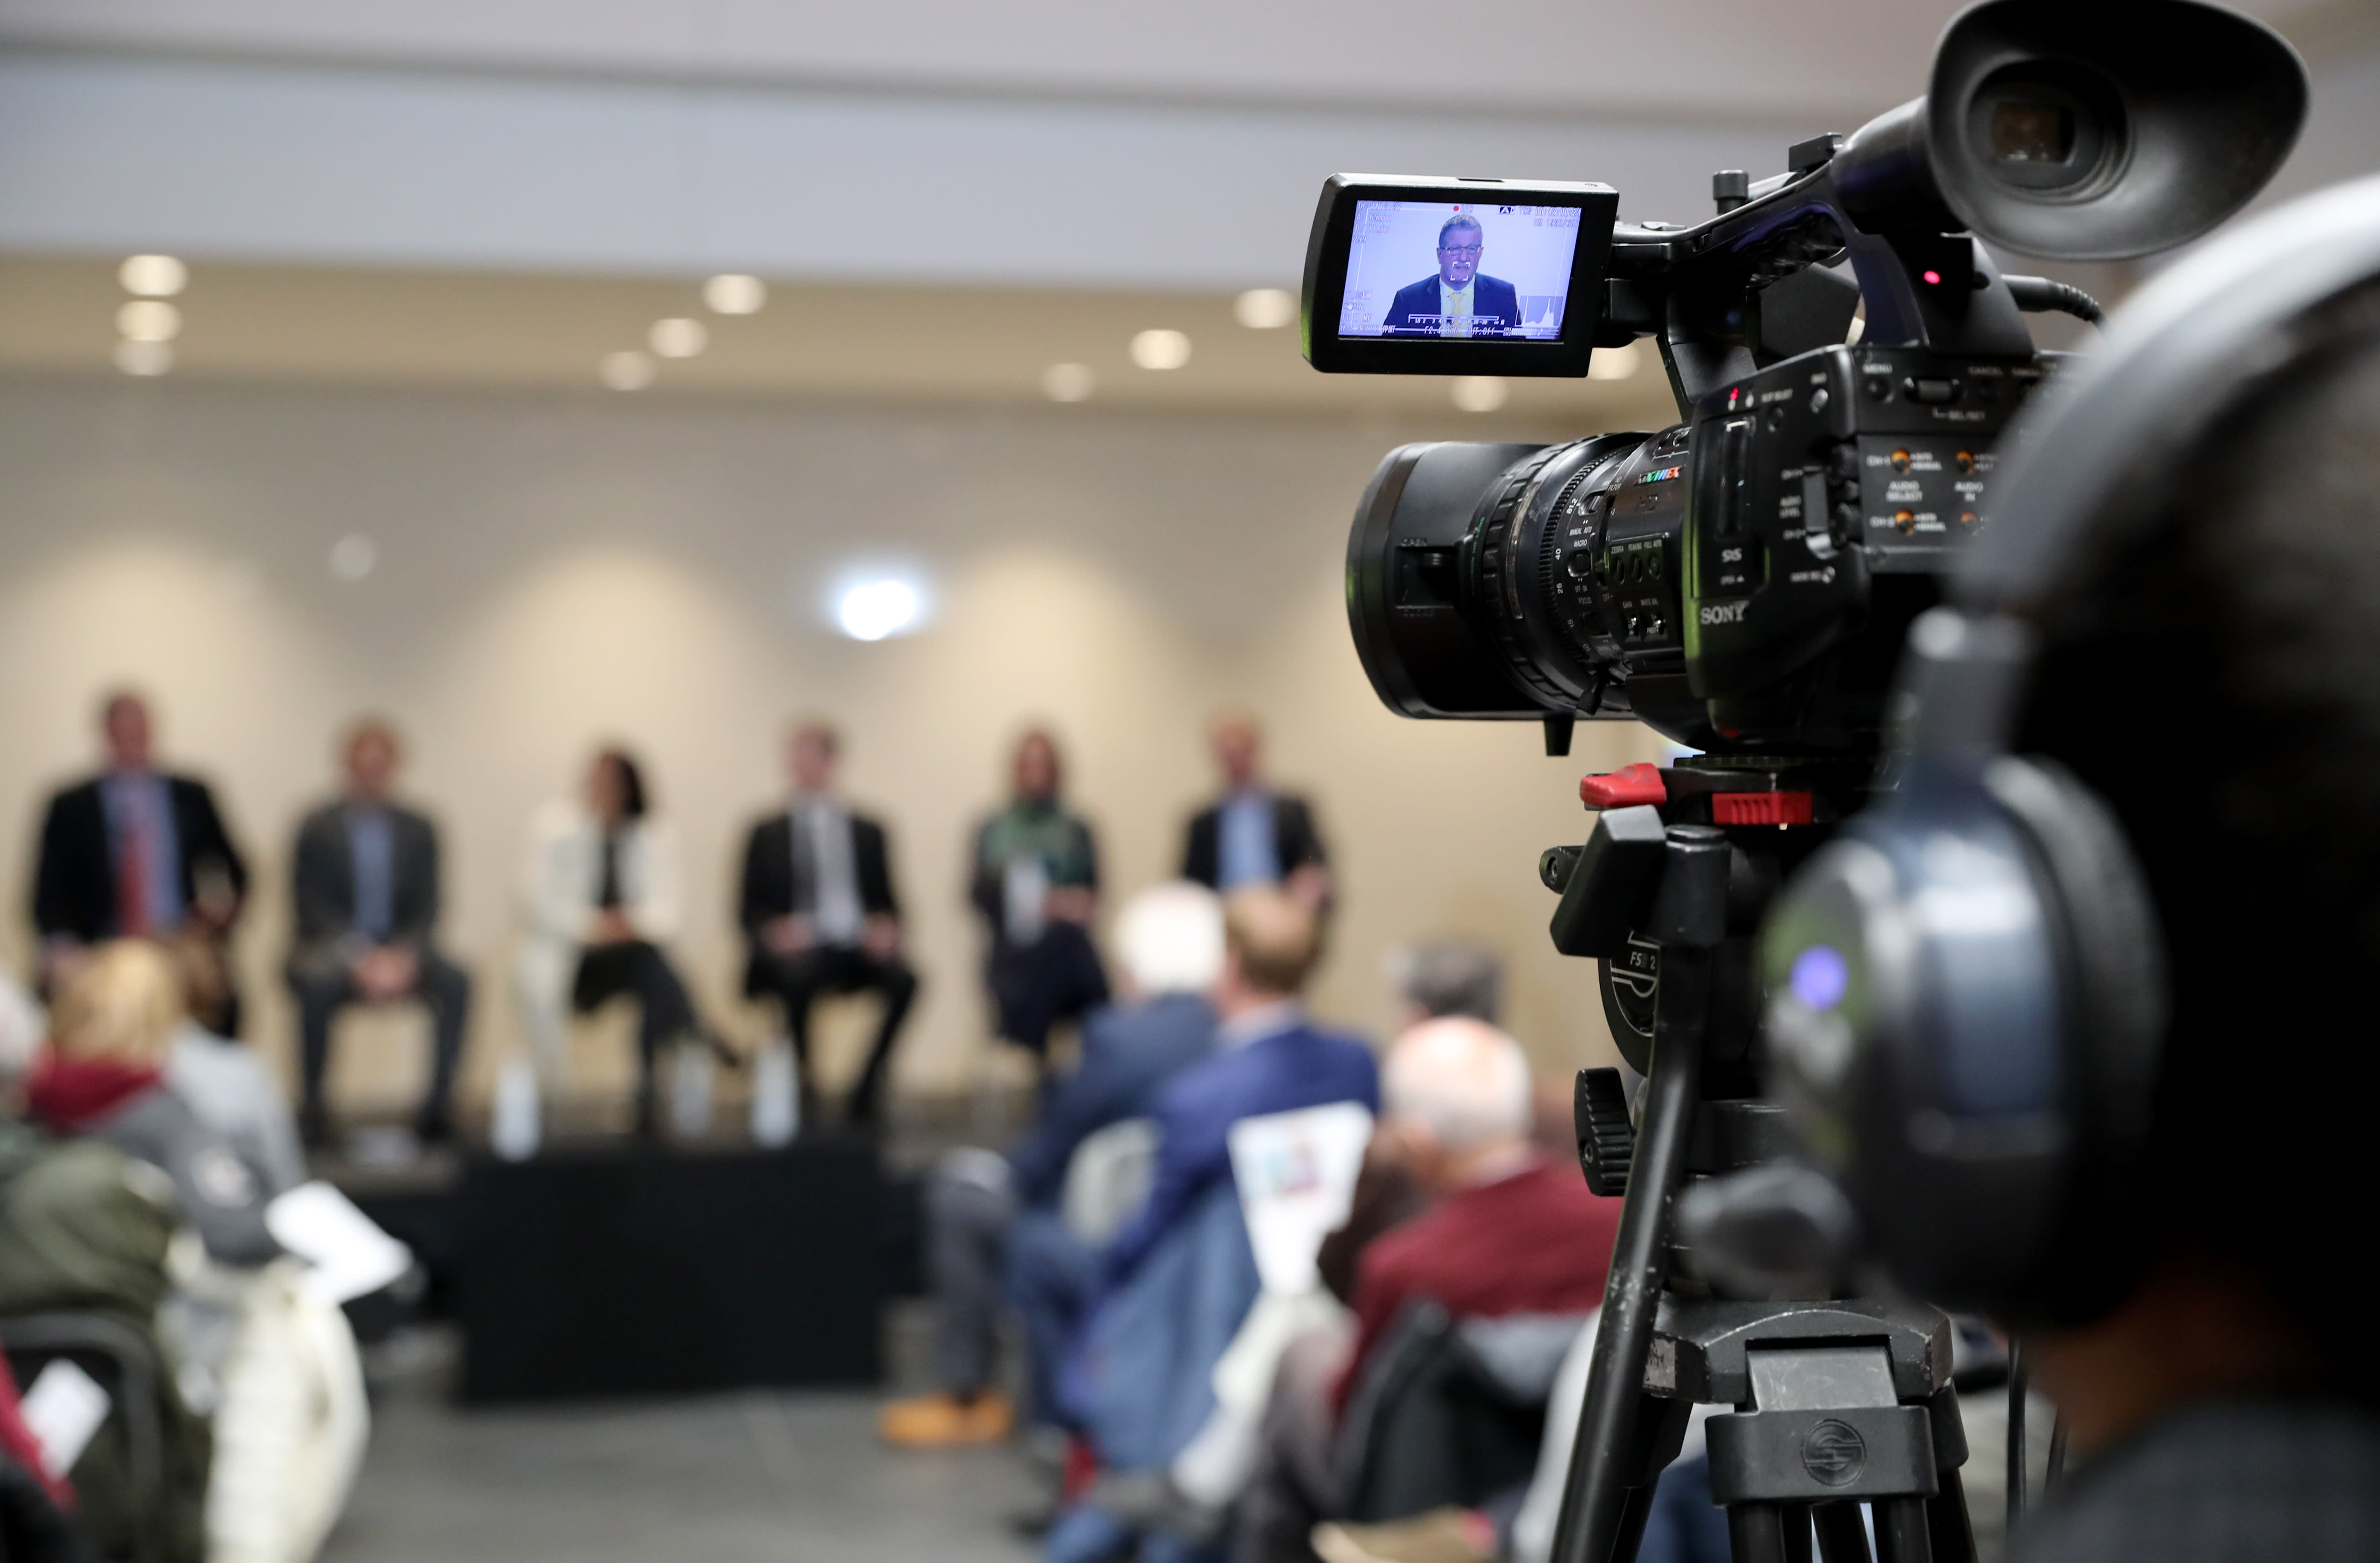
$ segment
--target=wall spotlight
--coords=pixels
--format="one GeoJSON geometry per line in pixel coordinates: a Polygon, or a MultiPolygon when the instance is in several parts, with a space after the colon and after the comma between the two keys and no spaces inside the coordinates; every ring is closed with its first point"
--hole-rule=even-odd
{"type": "Polygon", "coordinates": [[[701,353],[708,345],[708,329],[699,320],[679,317],[663,319],[654,322],[649,333],[649,344],[653,353],[663,358],[679,359],[689,358],[701,353]]]}
{"type": "Polygon", "coordinates": [[[907,633],[922,625],[926,607],[922,591],[906,580],[877,578],[855,582],[842,588],[834,601],[835,623],[845,635],[863,641],[875,641],[907,633]]]}
{"type": "Polygon", "coordinates": [[[126,340],[118,342],[115,350],[115,363],[123,373],[139,377],[151,377],[165,374],[174,365],[175,350],[168,343],[126,340]]]}
{"type": "Polygon", "coordinates": [[[1043,371],[1040,382],[1043,392],[1050,400],[1062,403],[1077,403],[1087,399],[1096,389],[1096,376],[1088,366],[1075,362],[1063,362],[1050,365],[1043,371]]]}
{"type": "Polygon", "coordinates": [[[167,297],[178,295],[188,284],[188,268],[180,259],[167,255],[144,254],[128,257],[120,265],[118,274],[120,284],[127,292],[144,297],[167,297]]]}
{"type": "Polygon", "coordinates": [[[706,307],[715,313],[733,316],[752,315],[763,308],[767,299],[767,287],[759,278],[745,274],[721,274],[710,278],[704,285],[703,296],[706,307]]]}
{"type": "Polygon", "coordinates": [[[1130,356],[1136,366],[1152,370],[1174,370],[1185,366],[1191,356],[1191,343],[1187,334],[1177,330],[1160,328],[1142,331],[1134,336],[1130,345],[1130,356]]]}
{"type": "Polygon", "coordinates": [[[1279,329],[1294,323],[1298,314],[1299,302],[1296,295],[1279,288],[1257,288],[1242,292],[1234,301],[1234,314],[1240,324],[1249,329],[1261,330],[1279,329]]]}
{"type": "Polygon", "coordinates": [[[1502,378],[1492,376],[1459,376],[1450,382],[1451,398],[1457,408],[1470,413],[1488,413],[1501,408],[1509,399],[1509,387],[1502,378]]]}
{"type": "Polygon", "coordinates": [[[156,299],[135,299],[121,306],[116,314],[116,323],[120,335],[128,342],[167,344],[177,336],[182,327],[182,318],[176,305],[156,299]]]}

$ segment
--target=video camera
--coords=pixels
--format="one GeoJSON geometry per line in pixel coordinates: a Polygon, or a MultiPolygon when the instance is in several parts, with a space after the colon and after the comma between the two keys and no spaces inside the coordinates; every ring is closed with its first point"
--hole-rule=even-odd
{"type": "MultiPolygon", "coordinates": [[[[1715,176],[1716,215],[1692,225],[1617,222],[1617,192],[1597,184],[1341,175],[1325,183],[1306,255],[1302,334],[1308,361],[1326,372],[1582,376],[1597,350],[1654,337],[1682,420],[1663,431],[1597,434],[1553,445],[1421,442],[1390,454],[1359,503],[1347,555],[1350,627],[1376,692],[1413,718],[1543,721],[1548,754],[1566,753],[1576,719],[1637,718],[1695,753],[1582,783],[1597,820],[1586,844],[1544,854],[1556,949],[1601,961],[1604,1008],[1621,1054],[1646,1081],[1633,1099],[1615,1069],[1581,1072],[1575,1114],[1582,1168],[1597,1193],[1626,1195],[1554,1549],[1555,1563],[1627,1563],[1695,1402],[1731,1406],[1706,1424],[1711,1482],[1739,1560],[1803,1558],[1867,1557],[1869,1524],[1880,1563],[1973,1563],[1948,1318],[1922,1301],[1841,1294],[1860,1222],[1839,1186],[1800,1165],[1813,1128],[1763,1096],[1761,928],[1780,885],[1893,780],[1883,755],[1904,643],[1973,538],[1990,529],[1998,443],[2058,363],[2034,346],[2026,312],[2099,313],[2087,294],[2047,279],[2001,275],[1986,246],[2063,260],[2139,257],[2191,241],[2245,206],[2281,164],[2304,118],[2307,79],[2289,44],[2261,24],[2193,0],[2088,6],[1990,0],[1958,16],[1940,41],[1927,93],[1852,133],[1797,143],[1775,176],[1715,176]]],[[[1837,947],[1803,952],[1783,987],[1827,1012],[1849,990],[1837,947]]],[[[2011,1428],[2024,1388],[2011,1365],[2011,1428]]]]}
{"type": "Polygon", "coordinates": [[[2035,349],[2023,311],[2097,312],[2077,289],[1999,273],[1984,243],[2057,260],[2135,258],[2196,238],[2251,200],[2289,149],[2303,108],[2303,77],[2288,46],[2257,24],[2187,2],[2090,7],[1998,0],[1961,14],[1940,41],[1928,93],[1845,136],[1819,136],[1790,148],[1783,174],[1716,176],[1717,215],[1690,225],[1616,223],[1617,192],[1596,184],[1339,175],[1325,184],[1307,249],[1301,331],[1305,357],[1323,372],[1577,377],[1597,350],[1654,337],[1683,421],[1663,432],[1599,434],[1552,446],[1436,442],[1403,446],[1385,459],[1358,505],[1348,557],[1350,623],[1366,672],[1389,707],[1409,717],[1546,721],[1557,753],[1573,718],[1635,718],[1699,751],[1874,752],[1900,641],[1965,541],[1987,525],[1995,442],[2056,362],[2035,349]]]}

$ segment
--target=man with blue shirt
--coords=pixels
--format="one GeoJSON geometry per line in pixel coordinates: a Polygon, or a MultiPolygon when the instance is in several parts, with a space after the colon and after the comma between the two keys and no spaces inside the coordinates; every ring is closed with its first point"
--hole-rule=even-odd
{"type": "MultiPolygon", "coordinates": [[[[40,942],[39,982],[44,992],[66,978],[89,947],[117,938],[225,939],[242,908],[248,883],[246,865],[228,836],[212,794],[203,781],[160,771],[153,766],[152,713],[141,696],[121,690],[106,697],[101,712],[107,767],[102,774],[55,794],[45,813],[35,878],[32,917],[40,942]]],[[[220,1031],[236,1025],[236,1009],[230,1014],[203,1018],[220,1031]]]]}
{"type": "Polygon", "coordinates": [[[1311,807],[1304,798],[1271,791],[1261,777],[1261,733],[1252,716],[1232,711],[1216,719],[1210,732],[1213,753],[1224,778],[1224,796],[1192,818],[1185,844],[1182,877],[1226,894],[1253,886],[1281,886],[1310,909],[1319,910],[1329,900],[1330,887],[1327,851],[1316,827],[1311,807]]]}
{"type": "Polygon", "coordinates": [[[1148,1116],[1168,1081],[1211,1052],[1217,1018],[1205,994],[1224,963],[1222,913],[1219,899],[1201,887],[1174,882],[1152,887],[1128,901],[1117,919],[1113,940],[1128,1001],[1095,1010],[1085,1023],[1079,1063],[1047,1095],[1038,1121],[1004,1157],[972,1147],[951,1154],[926,1187],[925,1266],[936,1302],[938,1392],[888,1404],[879,1421],[886,1440],[904,1447],[930,1448],[998,1440],[1013,1430],[1015,1412],[994,1384],[997,1319],[1005,1305],[1025,1326],[1034,1419],[1050,1420],[1055,1363],[1099,1275],[1096,1238],[1062,1209],[1070,1168],[1083,1145],[1105,1128],[1148,1116]]]}
{"type": "Polygon", "coordinates": [[[297,935],[286,973],[300,1011],[302,1097],[299,1125],[309,1145],[321,1145],[329,1137],[329,1117],[323,1088],[330,1057],[332,1024],[339,1010],[354,1003],[381,1004],[418,997],[432,1012],[433,1059],[431,1082],[416,1123],[425,1142],[451,1136],[451,1095],[464,1041],[471,989],[468,974],[439,953],[432,939],[441,900],[439,840],[431,820],[391,798],[402,746],[390,724],[368,718],[350,728],[343,750],[346,782],[344,796],[311,812],[300,826],[293,857],[293,899],[297,935]]]}
{"type": "Polygon", "coordinates": [[[1485,249],[1482,228],[1476,217],[1459,212],[1442,224],[1437,245],[1438,273],[1397,291],[1382,323],[1383,335],[1496,338],[1520,333],[1524,325],[1515,285],[1477,272],[1485,249]]]}

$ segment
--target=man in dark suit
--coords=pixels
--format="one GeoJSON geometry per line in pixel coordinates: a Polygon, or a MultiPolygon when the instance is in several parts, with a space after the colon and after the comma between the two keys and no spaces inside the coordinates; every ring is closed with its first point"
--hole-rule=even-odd
{"type": "Polygon", "coordinates": [[[853,1122],[871,1122],[878,1115],[891,1051],[918,989],[918,979],[902,954],[902,927],[883,826],[847,808],[832,794],[840,740],[833,727],[814,721],[798,725],[788,743],[788,760],[795,789],[787,806],[759,820],[749,834],[742,878],[739,917],[750,945],[744,990],[780,999],[807,1094],[809,1090],[809,1011],[818,994],[875,991],[882,996],[883,1011],[871,1051],[852,1093],[846,1116],[853,1122]]]}
{"type": "MultiPolygon", "coordinates": [[[[152,724],[147,704],[139,695],[120,691],[105,699],[102,713],[106,770],[52,796],[42,828],[33,896],[33,919],[41,944],[39,979],[44,991],[63,978],[90,945],[121,937],[225,939],[241,909],[248,885],[247,867],[225,830],[208,786],[193,778],[159,772],[152,764],[152,724]]],[[[226,998],[223,1014],[198,1017],[225,1034],[236,1024],[236,1000],[226,998]]]]}
{"type": "Polygon", "coordinates": [[[470,995],[469,975],[438,951],[433,941],[441,898],[439,845],[435,827],[424,815],[393,802],[391,794],[402,754],[399,738],[386,722],[369,718],[351,727],[344,745],[345,794],[305,817],[298,835],[292,866],[296,937],[285,972],[300,1010],[302,1091],[301,1131],[310,1145],[327,1139],[329,1118],[323,1093],[334,1017],[342,1007],[418,998],[431,1010],[433,1024],[433,1066],[416,1129],[426,1142],[451,1136],[451,1095],[464,1041],[470,995]]]}
{"type": "Polygon", "coordinates": [[[1316,827],[1310,806],[1303,798],[1267,790],[1261,777],[1261,735],[1255,720],[1242,713],[1228,713],[1216,720],[1210,732],[1213,752],[1225,782],[1222,799],[1196,815],[1189,825],[1182,869],[1184,878],[1226,893],[1249,885],[1281,884],[1311,909],[1319,910],[1330,897],[1328,854],[1316,827]]]}
{"type": "Polygon", "coordinates": [[[1484,248],[1482,231],[1476,219],[1460,212],[1442,224],[1437,247],[1438,273],[1398,290],[1383,321],[1384,336],[1498,337],[1519,332],[1523,324],[1516,286],[1510,282],[1477,273],[1484,248]]]}

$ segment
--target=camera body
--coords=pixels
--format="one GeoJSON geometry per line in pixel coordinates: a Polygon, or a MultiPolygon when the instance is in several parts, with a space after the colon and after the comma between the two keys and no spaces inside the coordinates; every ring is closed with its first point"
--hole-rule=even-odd
{"type": "Polygon", "coordinates": [[[1936,584],[1962,543],[1989,523],[1985,490],[1999,434],[2049,370],[2050,357],[1965,357],[1919,348],[1837,346],[1792,357],[1702,398],[1693,419],[1655,434],[1600,435],[1550,447],[1412,444],[1390,454],[1359,506],[1349,553],[1350,619],[1377,689],[1392,709],[1419,718],[1633,717],[1694,749],[1855,749],[1874,742],[1900,629],[1936,600],[1936,584]]]}

